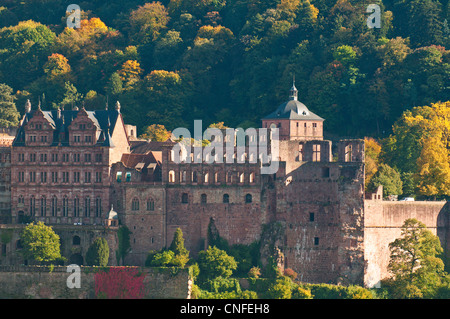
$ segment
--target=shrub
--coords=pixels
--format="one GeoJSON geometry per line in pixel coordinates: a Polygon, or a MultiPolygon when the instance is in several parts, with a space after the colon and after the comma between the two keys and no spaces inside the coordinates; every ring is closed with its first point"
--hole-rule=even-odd
{"type": "Polygon", "coordinates": [[[292,282],[290,278],[285,276],[282,276],[274,281],[269,287],[268,291],[267,292],[267,298],[272,299],[290,299],[292,294],[292,282]]]}
{"type": "Polygon", "coordinates": [[[99,266],[103,267],[107,266],[109,257],[109,247],[107,242],[106,239],[102,238],[97,238],[88,249],[86,255],[86,263],[91,266],[99,266]]]}
{"type": "Polygon", "coordinates": [[[297,277],[297,273],[293,270],[290,268],[288,268],[284,270],[284,275],[290,278],[292,279],[290,280],[295,280],[297,277]]]}
{"type": "Polygon", "coordinates": [[[312,299],[312,295],[310,290],[305,288],[299,287],[299,286],[295,288],[294,288],[292,292],[292,299],[312,299]]]}
{"type": "Polygon", "coordinates": [[[248,273],[248,275],[250,278],[254,278],[256,279],[260,277],[261,275],[261,270],[260,268],[255,266],[256,267],[252,267],[248,273]]]}

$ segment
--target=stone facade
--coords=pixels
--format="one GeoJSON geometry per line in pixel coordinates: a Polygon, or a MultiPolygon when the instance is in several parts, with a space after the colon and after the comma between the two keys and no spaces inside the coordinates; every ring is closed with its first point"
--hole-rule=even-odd
{"type": "MultiPolygon", "coordinates": [[[[388,244],[400,235],[400,228],[406,218],[417,218],[436,231],[447,252],[449,231],[447,203],[394,203],[381,200],[381,192],[364,197],[364,140],[343,140],[334,144],[323,138],[323,120],[298,101],[294,85],[289,100],[263,120],[263,128],[277,127],[281,129],[278,156],[270,157],[252,148],[253,142],[266,142],[269,151],[276,148],[269,133],[262,130],[254,137],[249,131],[242,151],[237,136],[222,136],[232,147],[214,148],[181,146],[172,141],[158,142],[139,140],[136,136],[136,127],[123,124],[118,103],[115,110],[95,111],[78,110],[58,111],[27,110],[11,149],[11,224],[0,229],[10,241],[2,244],[1,264],[11,265],[24,262],[17,253],[19,228],[27,215],[30,220],[41,220],[53,226],[62,239],[64,255],[73,263],[84,263],[86,249],[98,235],[107,238],[112,252],[118,250],[117,224],[129,228],[131,248],[124,264],[144,266],[149,251],[169,247],[177,227],[183,231],[186,247],[194,257],[208,245],[208,225],[213,221],[217,232],[231,244],[251,244],[257,241],[261,242],[261,258],[264,263],[274,251],[283,256],[284,268],[291,268],[298,273],[298,279],[306,282],[354,284],[376,286],[383,277],[387,276],[388,244]],[[262,174],[262,166],[278,164],[276,174],[262,174]],[[53,172],[58,175],[58,182],[52,179],[53,172]],[[65,171],[70,181],[64,183],[65,171]],[[41,178],[43,172],[47,173],[47,180],[41,178]],[[63,202],[66,197],[69,201],[67,208],[63,202]],[[102,207],[97,210],[97,197],[102,207]],[[101,176],[97,183],[94,176],[101,176]],[[217,161],[210,163],[212,156],[217,161]]],[[[110,264],[115,265],[117,261],[113,252],[110,256],[110,264]]]]}

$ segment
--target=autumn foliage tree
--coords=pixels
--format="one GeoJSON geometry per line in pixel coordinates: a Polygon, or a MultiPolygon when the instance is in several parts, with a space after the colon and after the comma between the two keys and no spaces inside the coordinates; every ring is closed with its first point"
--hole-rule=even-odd
{"type": "Polygon", "coordinates": [[[382,156],[384,161],[395,167],[404,173],[412,173],[417,194],[430,197],[442,196],[446,196],[450,195],[450,150],[449,146],[450,136],[450,102],[431,103],[431,106],[416,107],[409,111],[404,112],[402,116],[394,125],[392,135],[384,141],[382,156]]]}

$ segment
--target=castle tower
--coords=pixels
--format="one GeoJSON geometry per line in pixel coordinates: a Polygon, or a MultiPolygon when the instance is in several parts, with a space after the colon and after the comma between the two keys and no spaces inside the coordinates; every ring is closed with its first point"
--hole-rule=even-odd
{"type": "Polygon", "coordinates": [[[295,85],[295,79],[290,91],[289,100],[280,105],[276,110],[262,119],[262,128],[279,128],[279,132],[280,140],[298,140],[302,141],[317,140],[323,140],[323,125],[324,119],[313,113],[302,103],[298,99],[298,91],[295,85]]]}

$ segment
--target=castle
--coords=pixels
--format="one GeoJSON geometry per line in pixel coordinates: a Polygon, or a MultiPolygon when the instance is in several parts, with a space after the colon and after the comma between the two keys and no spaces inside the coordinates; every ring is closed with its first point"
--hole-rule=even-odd
{"type": "Polygon", "coordinates": [[[225,138],[233,146],[210,154],[216,161],[198,155],[196,148],[184,147],[178,155],[175,141],[158,142],[137,139],[135,126],[124,124],[118,101],[114,109],[88,111],[83,108],[68,110],[32,110],[29,101],[12,145],[2,147],[3,157],[10,159],[2,168],[6,173],[5,179],[0,182],[6,184],[9,210],[2,211],[0,229],[2,251],[0,266],[26,263],[20,253],[20,231],[29,221],[42,221],[50,226],[60,235],[62,253],[70,263],[83,264],[87,248],[98,235],[106,238],[110,247],[109,265],[118,265],[118,228],[125,224],[131,232],[130,239],[131,249],[124,262],[129,265],[144,265],[148,252],[169,246],[176,228],[182,228],[186,247],[193,256],[207,247],[208,228],[212,223],[219,234],[231,244],[249,244],[260,240],[262,260],[275,250],[282,251],[284,267],[294,269],[300,281],[365,285],[373,288],[386,276],[389,257],[388,244],[400,235],[400,229],[405,219],[414,217],[422,221],[439,237],[447,253],[448,247],[449,221],[446,202],[388,202],[382,200],[380,190],[374,194],[364,194],[364,140],[341,140],[335,146],[323,137],[323,119],[309,110],[298,98],[298,91],[293,84],[288,100],[262,119],[262,129],[279,128],[278,157],[268,158],[253,152],[252,142],[266,143],[270,150],[273,145],[271,133],[246,136],[243,152],[238,150],[238,139],[235,135],[215,138],[225,138]],[[278,169],[274,174],[263,174],[261,169],[269,162],[276,162],[278,169]]]}

